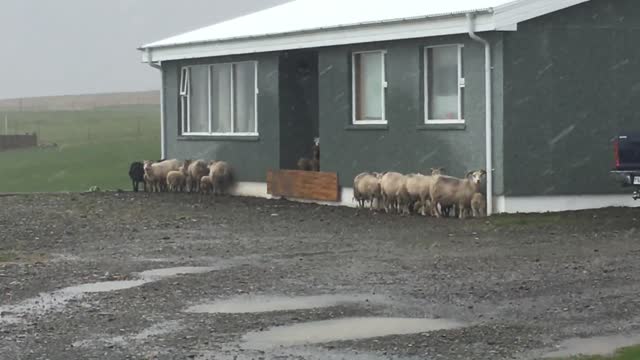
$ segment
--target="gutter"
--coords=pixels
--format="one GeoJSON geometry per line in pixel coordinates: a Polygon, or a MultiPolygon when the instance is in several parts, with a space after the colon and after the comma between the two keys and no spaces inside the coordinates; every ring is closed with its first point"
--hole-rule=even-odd
{"type": "Polygon", "coordinates": [[[468,21],[469,35],[472,39],[483,44],[485,49],[485,124],[485,136],[486,134],[485,145],[486,168],[487,174],[486,194],[487,202],[487,216],[493,214],[493,183],[492,144],[492,102],[493,98],[492,93],[492,68],[491,49],[490,44],[487,40],[480,37],[474,32],[475,27],[474,14],[468,13],[466,15],[468,21]]]}
{"type": "Polygon", "coordinates": [[[151,50],[147,48],[146,52],[149,60],[148,65],[154,68],[159,70],[161,75],[160,103],[160,111],[161,147],[161,159],[166,159],[166,147],[165,126],[164,119],[165,115],[164,99],[164,83],[163,70],[160,62],[156,63],[153,62],[151,56],[151,50]]]}

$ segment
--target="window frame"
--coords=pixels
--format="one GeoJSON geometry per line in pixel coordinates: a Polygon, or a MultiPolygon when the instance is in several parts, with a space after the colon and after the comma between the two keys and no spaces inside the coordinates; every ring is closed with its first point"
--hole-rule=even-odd
{"type": "Polygon", "coordinates": [[[463,99],[464,97],[464,91],[466,83],[463,72],[463,54],[464,44],[456,43],[446,44],[427,46],[423,48],[423,64],[424,74],[423,78],[424,100],[424,124],[429,125],[454,124],[465,124],[463,99]],[[457,103],[458,119],[429,119],[429,79],[430,74],[428,53],[430,49],[446,47],[455,47],[457,48],[457,73],[458,77],[457,98],[457,103]]]}
{"type": "Polygon", "coordinates": [[[184,136],[221,137],[235,137],[258,136],[258,96],[259,92],[258,83],[258,60],[246,60],[241,61],[204,64],[200,64],[184,66],[181,69],[180,87],[179,92],[181,108],[180,112],[182,127],[180,135],[184,136]],[[236,64],[244,64],[246,63],[253,63],[254,83],[254,118],[253,131],[245,132],[234,132],[235,124],[235,84],[234,73],[236,64]],[[211,82],[212,68],[217,65],[231,65],[231,71],[229,72],[230,82],[230,132],[212,132],[212,80],[211,82]],[[191,83],[191,68],[195,66],[207,66],[207,102],[208,132],[190,132],[191,118],[191,103],[190,99],[191,93],[190,89],[191,83]],[[182,78],[187,75],[186,81],[182,78]]]}
{"type": "Polygon", "coordinates": [[[386,78],[386,60],[387,50],[368,50],[366,51],[356,51],[351,53],[351,66],[352,104],[352,125],[385,125],[389,123],[386,117],[386,90],[388,86],[386,78]],[[356,84],[356,63],[355,59],[357,55],[366,54],[371,54],[374,53],[379,53],[382,59],[381,74],[382,83],[381,92],[381,120],[375,120],[357,119],[356,115],[357,113],[357,103],[356,84]]]}

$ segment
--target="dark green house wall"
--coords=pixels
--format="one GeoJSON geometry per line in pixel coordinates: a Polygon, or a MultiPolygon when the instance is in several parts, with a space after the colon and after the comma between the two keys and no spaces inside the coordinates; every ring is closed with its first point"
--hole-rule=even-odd
{"type": "Polygon", "coordinates": [[[162,63],[164,92],[166,151],[168,158],[189,159],[223,159],[233,165],[238,181],[248,181],[265,182],[267,169],[279,169],[280,135],[279,124],[279,82],[278,55],[274,53],[243,56],[208,58],[185,61],[174,61],[162,63]],[[209,64],[249,60],[258,60],[258,68],[258,138],[237,139],[202,137],[185,137],[179,136],[179,100],[178,96],[179,76],[179,70],[182,66],[196,64],[209,64]]]}
{"type": "Polygon", "coordinates": [[[621,129],[640,129],[640,7],[636,0],[593,0],[586,3],[519,24],[518,32],[504,32],[504,183],[507,195],[535,195],[590,194],[620,192],[620,187],[607,176],[613,160],[611,138],[621,129]]]}
{"type": "MultiPolygon", "coordinates": [[[[352,187],[354,175],[363,171],[427,172],[430,167],[445,167],[450,175],[462,176],[470,169],[485,168],[485,143],[484,46],[472,40],[466,35],[336,47],[319,49],[319,120],[321,144],[321,170],[339,173],[340,185],[352,187]],[[423,50],[425,46],[464,43],[463,62],[463,72],[466,83],[464,101],[465,126],[424,126],[423,65],[423,50]],[[352,125],[351,52],[364,50],[386,50],[386,110],[387,126],[374,126],[352,125]]],[[[499,59],[494,65],[495,91],[494,103],[496,123],[501,125],[502,107],[501,77],[502,53],[501,33],[481,34],[492,41],[494,59],[499,59]]],[[[496,189],[502,189],[501,174],[496,183],[496,189]]]]}

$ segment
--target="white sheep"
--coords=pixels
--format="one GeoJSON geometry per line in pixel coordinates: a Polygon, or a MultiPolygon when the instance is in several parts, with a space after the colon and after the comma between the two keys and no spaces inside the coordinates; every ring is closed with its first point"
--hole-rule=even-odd
{"type": "Polygon", "coordinates": [[[387,213],[391,211],[392,209],[400,213],[409,213],[409,205],[410,200],[406,190],[405,182],[407,178],[406,176],[396,172],[387,172],[380,179],[382,200],[387,213]]]}
{"type": "Polygon", "coordinates": [[[485,195],[479,192],[478,192],[473,195],[473,196],[471,200],[471,204],[472,216],[475,217],[482,217],[486,216],[486,200],[485,195]]]}
{"type": "Polygon", "coordinates": [[[231,184],[233,179],[232,170],[230,166],[227,162],[223,161],[211,161],[209,167],[209,175],[211,179],[213,187],[213,194],[223,194],[228,188],[231,184]]]}
{"type": "Polygon", "coordinates": [[[381,201],[381,188],[380,181],[383,174],[364,172],[357,175],[354,179],[354,185],[353,190],[354,194],[354,198],[359,204],[360,208],[364,208],[365,202],[370,201],[370,210],[373,210],[374,202],[375,200],[377,203],[377,208],[379,209],[381,201]]]}
{"type": "Polygon", "coordinates": [[[461,219],[465,218],[467,210],[471,208],[471,200],[475,193],[479,192],[482,179],[486,174],[486,170],[479,170],[467,173],[465,179],[461,179],[443,175],[439,176],[433,185],[431,191],[432,213],[437,217],[441,217],[441,212],[437,207],[438,204],[442,208],[457,205],[458,215],[461,219]]]}
{"type": "Polygon", "coordinates": [[[208,175],[204,175],[206,176],[202,176],[199,182],[199,191],[203,194],[207,194],[212,192],[213,190],[213,183],[212,178],[208,175]]]}
{"type": "Polygon", "coordinates": [[[200,190],[200,181],[202,177],[209,174],[208,164],[203,160],[197,160],[184,164],[185,168],[186,166],[187,185],[190,192],[196,192],[200,190]]]}
{"type": "Polygon", "coordinates": [[[148,180],[155,185],[158,190],[162,191],[166,189],[166,180],[167,174],[171,171],[178,170],[181,164],[179,160],[174,159],[157,162],[146,160],[144,162],[144,170],[148,180]]]}
{"type": "Polygon", "coordinates": [[[186,177],[183,171],[177,170],[178,171],[170,171],[167,175],[166,179],[168,190],[172,192],[180,192],[184,191],[186,184],[186,177]]]}

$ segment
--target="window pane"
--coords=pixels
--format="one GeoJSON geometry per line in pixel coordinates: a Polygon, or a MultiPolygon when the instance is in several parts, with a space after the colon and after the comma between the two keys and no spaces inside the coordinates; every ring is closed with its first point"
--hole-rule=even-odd
{"type": "Polygon", "coordinates": [[[382,94],[383,88],[383,53],[376,53],[354,54],[354,71],[356,110],[356,120],[382,120],[383,105],[383,98],[382,94]]]}
{"type": "Polygon", "coordinates": [[[217,133],[226,133],[231,132],[231,64],[212,65],[211,72],[211,97],[212,125],[212,132],[217,133]]]}
{"type": "Polygon", "coordinates": [[[193,66],[190,71],[191,75],[190,81],[191,87],[190,97],[191,101],[190,108],[190,132],[208,132],[208,67],[203,65],[201,66],[193,66]]]}
{"type": "Polygon", "coordinates": [[[458,46],[427,48],[427,53],[428,99],[429,119],[443,120],[454,119],[459,119],[458,112],[458,88],[459,84],[458,73],[458,46]]]}
{"type": "Polygon", "coordinates": [[[188,93],[188,68],[182,68],[181,72],[180,89],[180,94],[183,95],[187,95],[188,93]]]}
{"type": "Polygon", "coordinates": [[[234,128],[234,132],[255,132],[255,64],[251,62],[234,64],[234,111],[235,117],[234,128]]]}

